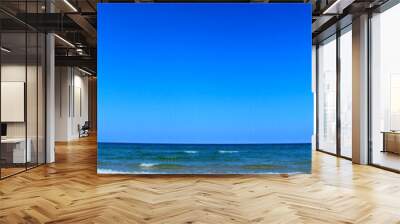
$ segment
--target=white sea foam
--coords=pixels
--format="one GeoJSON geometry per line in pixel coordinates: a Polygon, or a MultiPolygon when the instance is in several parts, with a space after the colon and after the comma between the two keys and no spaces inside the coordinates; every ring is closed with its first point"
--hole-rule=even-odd
{"type": "Polygon", "coordinates": [[[141,174],[163,174],[162,172],[158,172],[140,171],[132,171],[128,172],[126,171],[122,171],[111,169],[97,169],[97,173],[100,174],[120,174],[127,175],[132,174],[130,175],[141,174]]]}
{"type": "Polygon", "coordinates": [[[190,150],[186,151],[183,152],[190,154],[195,154],[199,152],[197,151],[193,151],[190,150]]]}
{"type": "Polygon", "coordinates": [[[238,153],[238,151],[222,150],[217,151],[222,154],[227,153],[238,153]]]}
{"type": "Polygon", "coordinates": [[[297,175],[306,174],[308,173],[298,172],[286,172],[288,173],[282,172],[230,172],[228,173],[209,173],[212,174],[222,174],[245,175],[290,175],[297,175]]]}
{"type": "Polygon", "coordinates": [[[116,170],[110,169],[102,169],[98,168],[97,171],[98,174],[132,174],[129,172],[116,170]]]}
{"type": "MultiPolygon", "coordinates": [[[[158,171],[154,172],[148,171],[129,171],[131,172],[117,170],[111,169],[100,169],[101,168],[97,169],[97,174],[129,174],[133,175],[138,174],[169,174],[166,172],[162,172],[158,171]]],[[[210,174],[215,175],[226,174],[230,174],[249,175],[283,175],[281,174],[290,175],[307,175],[307,173],[299,172],[290,172],[286,173],[278,172],[263,172],[259,173],[249,172],[233,172],[223,173],[225,172],[220,173],[216,172],[217,173],[210,172],[206,174],[210,174]]],[[[172,174],[188,174],[186,173],[182,173],[177,172],[172,174]]],[[[191,174],[197,174],[195,172],[191,174]]],[[[198,174],[203,174],[201,173],[197,173],[198,174]]]]}
{"type": "Polygon", "coordinates": [[[159,164],[153,163],[142,163],[139,165],[140,167],[149,168],[157,165],[159,164]]]}

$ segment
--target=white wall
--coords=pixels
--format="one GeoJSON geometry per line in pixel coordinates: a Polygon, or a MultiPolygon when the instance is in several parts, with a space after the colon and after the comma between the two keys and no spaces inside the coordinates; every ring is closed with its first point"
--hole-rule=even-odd
{"type": "MultiPolygon", "coordinates": [[[[71,133],[74,139],[79,137],[78,127],[77,129],[78,124],[83,125],[85,121],[88,121],[88,77],[86,76],[82,76],[80,72],[77,76],[75,72],[74,78],[74,93],[75,95],[73,96],[74,100],[74,108],[72,108],[73,115],[72,117],[71,124],[72,128],[71,133]]],[[[77,70],[74,71],[76,72],[77,70]]]]}
{"type": "Polygon", "coordinates": [[[68,117],[70,116],[68,111],[69,105],[69,94],[68,96],[70,81],[69,68],[65,67],[56,67],[55,70],[55,128],[55,141],[67,141],[69,137],[68,136],[69,130],[68,117]]]}
{"type": "Polygon", "coordinates": [[[69,67],[56,67],[55,98],[55,141],[70,141],[79,138],[78,125],[83,125],[85,121],[88,121],[88,77],[75,68],[69,67]]]}

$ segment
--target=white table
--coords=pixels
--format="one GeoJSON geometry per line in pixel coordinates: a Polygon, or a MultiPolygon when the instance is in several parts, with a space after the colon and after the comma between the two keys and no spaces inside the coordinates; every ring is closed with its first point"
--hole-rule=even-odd
{"type": "Polygon", "coordinates": [[[4,138],[6,139],[1,139],[1,144],[4,145],[13,145],[13,163],[22,163],[31,162],[31,156],[32,158],[31,149],[31,139],[27,137],[27,146],[25,151],[25,138],[4,138]]]}

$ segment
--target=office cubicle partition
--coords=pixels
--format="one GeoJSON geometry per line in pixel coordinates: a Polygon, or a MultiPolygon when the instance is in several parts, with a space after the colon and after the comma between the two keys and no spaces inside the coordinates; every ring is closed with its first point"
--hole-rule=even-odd
{"type": "Polygon", "coordinates": [[[45,1],[20,1],[16,4],[5,1],[0,3],[0,45],[1,49],[0,60],[0,112],[0,118],[2,129],[1,133],[0,156],[0,178],[2,179],[27,170],[45,163],[45,75],[46,41],[45,34],[24,22],[23,17],[29,13],[39,13],[44,12],[45,8],[43,8],[45,1]],[[7,9],[12,8],[18,13],[8,13],[7,9]]]}

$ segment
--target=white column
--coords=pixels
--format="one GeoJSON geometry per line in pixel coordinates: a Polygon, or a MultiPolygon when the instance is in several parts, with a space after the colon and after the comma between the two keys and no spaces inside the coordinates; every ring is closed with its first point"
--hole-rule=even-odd
{"type": "Polygon", "coordinates": [[[313,134],[311,139],[312,145],[312,150],[316,150],[316,135],[317,137],[316,128],[317,124],[316,126],[317,118],[316,120],[317,115],[316,110],[317,112],[316,103],[316,93],[317,95],[316,86],[317,86],[316,81],[316,69],[317,71],[316,64],[316,48],[314,44],[312,47],[312,78],[311,89],[313,96],[313,98],[314,116],[313,123],[314,121],[313,128],[313,134]]]}
{"type": "Polygon", "coordinates": [[[51,163],[55,161],[55,147],[54,143],[55,125],[55,49],[54,34],[47,34],[46,39],[46,45],[47,50],[46,55],[47,64],[46,77],[46,106],[47,104],[46,113],[46,154],[47,156],[46,163],[51,163]]]}
{"type": "Polygon", "coordinates": [[[352,59],[352,93],[353,97],[352,102],[352,159],[354,163],[361,164],[368,164],[368,16],[365,14],[353,19],[352,30],[352,48],[353,52],[352,59]]]}

